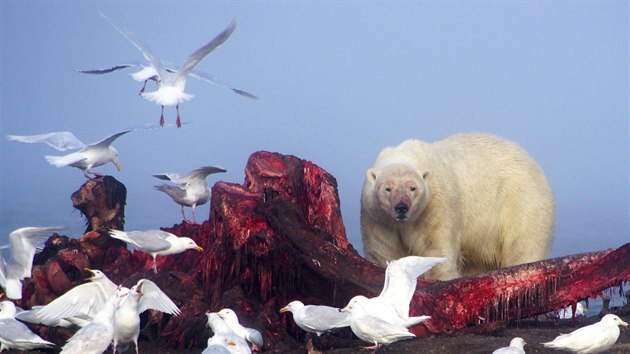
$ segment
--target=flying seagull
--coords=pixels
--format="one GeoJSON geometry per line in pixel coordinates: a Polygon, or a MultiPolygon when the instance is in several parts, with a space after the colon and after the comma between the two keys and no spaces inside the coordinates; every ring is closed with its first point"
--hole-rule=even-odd
{"type": "MultiPolygon", "coordinates": [[[[181,128],[181,121],[179,111],[179,104],[191,100],[194,95],[184,92],[188,75],[227,87],[239,94],[254,99],[258,97],[241,90],[233,88],[208,74],[203,74],[198,72],[192,73],[193,69],[204,57],[224,43],[231,35],[236,27],[236,20],[232,21],[228,27],[209,42],[194,52],[179,69],[168,68],[157,58],[151,50],[130,31],[116,23],[101,13],[102,17],[109,21],[111,25],[134,45],[143,55],[150,65],[144,66],[142,70],[136,73],[135,79],[139,81],[153,80],[157,82],[157,90],[149,92],[141,91],[142,97],[161,106],[160,126],[164,126],[164,106],[176,106],[177,114],[176,125],[181,128]]],[[[127,67],[129,65],[120,65],[111,68],[99,70],[89,70],[85,73],[106,73],[127,67]]]]}
{"type": "Polygon", "coordinates": [[[78,151],[62,156],[45,156],[46,160],[51,164],[57,167],[69,166],[81,169],[87,178],[91,178],[90,174],[97,176],[102,176],[101,174],[91,171],[91,169],[112,162],[116,167],[119,172],[121,168],[118,159],[118,151],[111,144],[119,137],[131,131],[131,129],[113,134],[94,144],[86,145],[70,132],[54,132],[37,135],[24,136],[12,135],[7,136],[8,140],[26,143],[44,143],[54,148],[59,151],[74,150],[79,149],[78,151]]]}

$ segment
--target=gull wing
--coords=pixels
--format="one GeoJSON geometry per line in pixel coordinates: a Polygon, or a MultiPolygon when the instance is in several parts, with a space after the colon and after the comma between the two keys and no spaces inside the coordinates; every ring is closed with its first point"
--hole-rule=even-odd
{"type": "Polygon", "coordinates": [[[171,181],[175,183],[180,183],[180,179],[183,177],[178,174],[179,173],[164,173],[160,174],[156,174],[152,176],[162,180],[166,180],[171,181]]]}
{"type": "Polygon", "coordinates": [[[5,263],[2,252],[2,248],[0,248],[0,288],[5,289],[6,289],[6,276],[5,263]]]}
{"type": "Polygon", "coordinates": [[[108,17],[101,13],[101,16],[105,19],[120,33],[127,39],[142,53],[144,57],[155,69],[158,75],[163,72],[162,64],[159,59],[155,56],[151,50],[131,32],[108,17]]]}
{"type": "Polygon", "coordinates": [[[94,144],[90,145],[90,147],[107,147],[112,144],[111,143],[119,137],[133,130],[126,130],[112,135],[94,144]]]}
{"type": "Polygon", "coordinates": [[[139,66],[136,64],[119,64],[121,65],[116,65],[111,67],[99,69],[79,70],[75,70],[76,72],[86,74],[105,74],[113,72],[119,70],[127,68],[133,66],[139,66]]]}
{"type": "Polygon", "coordinates": [[[429,270],[435,265],[446,261],[446,258],[438,257],[428,257],[408,256],[389,262],[387,267],[384,285],[383,289],[378,298],[385,301],[391,305],[402,318],[407,318],[409,315],[409,304],[417,285],[417,279],[420,275],[429,270]]]}
{"type": "Polygon", "coordinates": [[[98,283],[91,282],[76,286],[68,291],[39,310],[37,316],[43,321],[50,321],[68,318],[75,316],[86,316],[92,318],[96,313],[102,309],[107,300],[108,295],[102,285],[98,283]]]}
{"type": "Polygon", "coordinates": [[[208,54],[217,48],[227,40],[231,35],[235,29],[237,24],[235,18],[227,28],[205,45],[193,53],[181,67],[177,75],[177,80],[185,79],[186,77],[201,60],[208,54]]]}
{"type": "Polygon", "coordinates": [[[238,89],[224,82],[211,74],[195,70],[194,70],[189,73],[191,77],[211,83],[217,85],[225,87],[240,95],[253,99],[258,99],[258,97],[250,93],[240,89],[238,89]]]}
{"type": "Polygon", "coordinates": [[[7,274],[20,280],[31,275],[32,265],[33,258],[37,249],[41,249],[44,243],[52,232],[60,231],[65,227],[59,227],[26,227],[15,230],[9,236],[11,248],[11,256],[9,262],[6,267],[7,274]]]}
{"type": "Polygon", "coordinates": [[[26,143],[44,143],[54,148],[59,151],[78,149],[85,147],[86,145],[70,132],[64,131],[66,132],[53,132],[37,135],[24,136],[12,135],[7,135],[8,140],[26,143]]]}
{"type": "Polygon", "coordinates": [[[151,309],[163,312],[169,314],[178,315],[181,313],[179,309],[167,295],[152,281],[145,279],[141,279],[137,285],[143,294],[140,299],[138,309],[138,314],[140,314],[148,309],[151,309]]]}
{"type": "Polygon", "coordinates": [[[125,237],[123,233],[116,230],[110,230],[110,236],[122,240],[143,251],[148,253],[161,251],[169,248],[172,245],[165,239],[173,234],[160,230],[134,231],[126,232],[127,237],[125,237]]]}
{"type": "Polygon", "coordinates": [[[338,308],[321,305],[308,305],[303,308],[303,316],[300,318],[304,326],[314,331],[322,332],[333,329],[338,328],[346,327],[350,325],[350,314],[347,312],[340,312],[338,308]]]}
{"type": "Polygon", "coordinates": [[[227,172],[228,171],[220,167],[208,166],[204,166],[193,170],[181,178],[180,181],[186,183],[194,179],[204,179],[211,174],[227,172]]]}
{"type": "Polygon", "coordinates": [[[3,331],[0,331],[0,341],[19,344],[25,344],[30,343],[34,344],[38,343],[44,346],[52,346],[55,344],[44,340],[30,330],[27,326],[13,318],[7,318],[3,319],[0,319],[0,327],[3,331]]]}

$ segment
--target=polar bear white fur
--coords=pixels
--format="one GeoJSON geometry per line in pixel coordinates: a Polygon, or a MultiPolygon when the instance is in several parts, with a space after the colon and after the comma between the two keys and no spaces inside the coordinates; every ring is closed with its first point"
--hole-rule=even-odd
{"type": "Polygon", "coordinates": [[[438,257],[446,257],[448,261],[437,266],[426,274],[427,278],[444,280],[547,258],[552,240],[555,208],[551,188],[542,170],[526,151],[513,142],[486,133],[462,133],[431,143],[410,139],[395,147],[388,147],[381,151],[372,167],[367,172],[361,196],[361,227],[364,251],[367,258],[383,266],[388,261],[411,255],[438,257]]]}

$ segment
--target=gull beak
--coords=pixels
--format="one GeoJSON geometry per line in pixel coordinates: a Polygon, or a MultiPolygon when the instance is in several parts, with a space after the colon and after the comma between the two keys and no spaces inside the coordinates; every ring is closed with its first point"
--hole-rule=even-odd
{"type": "Polygon", "coordinates": [[[339,312],[345,312],[343,313],[348,312],[347,306],[343,308],[341,308],[340,307],[339,312]]]}
{"type": "Polygon", "coordinates": [[[288,311],[287,307],[284,307],[279,310],[280,313],[284,313],[288,311]]]}
{"type": "Polygon", "coordinates": [[[84,270],[89,272],[93,275],[84,279],[86,280],[93,280],[95,273],[92,269],[86,268],[84,268],[84,270]]]}
{"type": "Polygon", "coordinates": [[[236,342],[232,341],[228,341],[226,344],[229,346],[235,346],[237,345],[236,342]]]}
{"type": "Polygon", "coordinates": [[[203,248],[199,246],[195,246],[197,247],[194,247],[194,249],[200,252],[203,252],[203,248]]]}
{"type": "Polygon", "coordinates": [[[623,321],[620,321],[620,324],[627,327],[628,325],[628,323],[623,321]]]}
{"type": "Polygon", "coordinates": [[[117,158],[114,158],[112,161],[118,171],[121,171],[121,166],[117,158]]]}

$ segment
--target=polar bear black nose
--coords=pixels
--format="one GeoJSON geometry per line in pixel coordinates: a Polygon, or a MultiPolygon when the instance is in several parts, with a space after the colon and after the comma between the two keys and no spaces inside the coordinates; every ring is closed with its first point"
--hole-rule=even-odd
{"type": "Polygon", "coordinates": [[[399,202],[394,208],[394,209],[399,215],[403,215],[407,213],[409,209],[408,205],[402,202],[399,202]]]}

